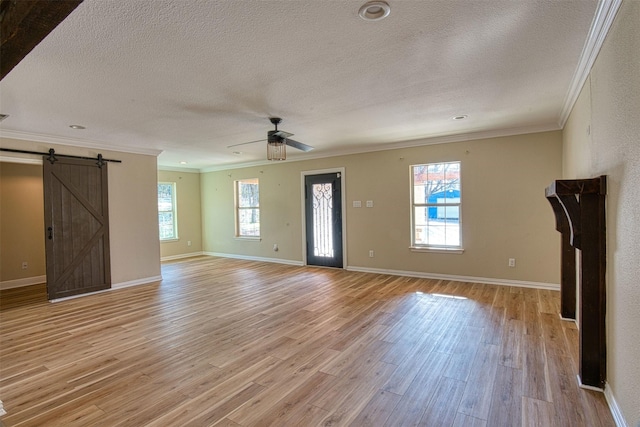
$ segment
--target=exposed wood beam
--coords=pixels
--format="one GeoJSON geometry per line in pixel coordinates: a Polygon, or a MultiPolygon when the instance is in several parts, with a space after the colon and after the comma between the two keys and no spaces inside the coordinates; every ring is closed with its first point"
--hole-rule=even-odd
{"type": "Polygon", "coordinates": [[[50,1],[38,0],[34,1],[28,0],[0,0],[0,33],[1,37],[0,56],[0,80],[4,78],[16,65],[84,0],[66,0],[50,1]]]}

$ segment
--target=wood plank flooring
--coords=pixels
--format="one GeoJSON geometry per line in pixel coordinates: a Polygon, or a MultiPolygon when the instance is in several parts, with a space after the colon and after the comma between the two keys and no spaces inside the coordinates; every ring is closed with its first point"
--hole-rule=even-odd
{"type": "Polygon", "coordinates": [[[7,412],[1,421],[7,426],[480,426],[615,426],[602,394],[577,388],[577,348],[575,324],[559,320],[559,293],[551,291],[351,272],[340,270],[289,266],[210,257],[202,257],[163,265],[163,281],[49,304],[42,286],[0,292],[0,397],[7,412]]]}

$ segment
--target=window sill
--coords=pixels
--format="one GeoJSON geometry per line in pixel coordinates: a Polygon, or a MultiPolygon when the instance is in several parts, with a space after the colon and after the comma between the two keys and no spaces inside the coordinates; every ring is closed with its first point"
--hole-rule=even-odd
{"type": "Polygon", "coordinates": [[[431,247],[427,247],[411,246],[409,249],[413,252],[435,253],[464,254],[464,248],[445,248],[431,247]]]}
{"type": "Polygon", "coordinates": [[[172,238],[170,239],[160,239],[160,243],[166,243],[177,242],[181,239],[177,238],[172,238]]]}
{"type": "Polygon", "coordinates": [[[259,242],[262,240],[261,237],[257,237],[241,236],[235,236],[234,238],[235,240],[248,241],[255,242],[259,242]]]}

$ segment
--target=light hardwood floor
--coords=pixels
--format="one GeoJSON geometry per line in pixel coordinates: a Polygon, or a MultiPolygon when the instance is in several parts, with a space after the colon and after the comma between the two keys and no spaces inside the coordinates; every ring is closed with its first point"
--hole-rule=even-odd
{"type": "Polygon", "coordinates": [[[551,291],[349,272],[338,270],[290,266],[206,257],[162,265],[164,281],[53,303],[46,302],[43,287],[5,291],[0,294],[0,399],[8,413],[1,419],[6,425],[63,426],[269,426],[406,426],[615,426],[602,394],[577,387],[577,331],[573,323],[559,320],[559,293],[551,291]]]}

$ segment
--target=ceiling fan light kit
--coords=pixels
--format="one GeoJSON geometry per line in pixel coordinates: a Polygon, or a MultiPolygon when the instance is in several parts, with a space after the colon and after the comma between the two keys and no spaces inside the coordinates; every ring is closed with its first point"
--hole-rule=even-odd
{"type": "Polygon", "coordinates": [[[286,143],[279,141],[272,142],[268,142],[267,147],[267,159],[273,161],[286,160],[286,143]]]}
{"type": "Polygon", "coordinates": [[[286,147],[285,138],[279,134],[282,134],[277,128],[278,124],[281,122],[281,118],[272,117],[270,119],[271,123],[275,125],[275,130],[268,131],[267,148],[267,159],[274,161],[282,160],[286,160],[286,147]]]}
{"type": "Polygon", "coordinates": [[[271,134],[269,137],[270,139],[267,144],[267,160],[273,161],[286,160],[286,145],[284,142],[284,140],[276,136],[271,139],[271,134]]]}

